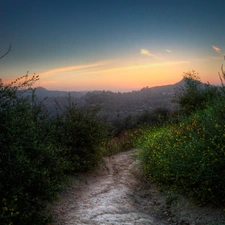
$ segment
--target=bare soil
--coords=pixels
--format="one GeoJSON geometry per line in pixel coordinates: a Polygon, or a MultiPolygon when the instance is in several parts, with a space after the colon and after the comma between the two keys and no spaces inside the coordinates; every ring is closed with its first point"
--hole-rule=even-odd
{"type": "Polygon", "coordinates": [[[212,206],[199,207],[190,200],[181,195],[173,194],[168,195],[168,193],[158,191],[155,185],[148,181],[140,171],[137,160],[133,157],[137,150],[132,150],[127,152],[123,152],[109,157],[104,158],[104,162],[101,167],[91,172],[77,174],[72,179],[72,184],[65,189],[61,194],[59,200],[52,205],[49,210],[56,220],[51,225],[82,225],[86,224],[91,225],[163,225],[167,224],[192,225],[220,225],[225,224],[225,215],[222,209],[212,206]]]}

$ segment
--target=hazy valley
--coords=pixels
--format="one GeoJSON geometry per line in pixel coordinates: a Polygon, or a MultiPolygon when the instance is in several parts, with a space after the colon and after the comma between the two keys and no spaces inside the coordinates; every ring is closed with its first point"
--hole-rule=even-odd
{"type": "Polygon", "coordinates": [[[129,116],[136,115],[146,111],[150,112],[159,109],[166,109],[169,111],[176,109],[178,107],[176,103],[171,103],[174,96],[174,90],[179,87],[183,85],[183,79],[179,82],[171,85],[167,85],[152,87],[145,87],[137,91],[127,92],[121,93],[123,92],[101,91],[87,91],[79,92],[53,91],[47,90],[41,87],[37,87],[36,92],[35,92],[39,100],[42,100],[44,104],[50,112],[54,115],[57,111],[60,112],[59,108],[63,109],[67,105],[69,100],[69,95],[72,102],[78,107],[100,107],[99,116],[107,121],[121,120],[129,116]]]}

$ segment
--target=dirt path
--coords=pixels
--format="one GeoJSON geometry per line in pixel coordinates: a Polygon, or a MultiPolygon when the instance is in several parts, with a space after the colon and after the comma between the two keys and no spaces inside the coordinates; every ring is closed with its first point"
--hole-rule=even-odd
{"type": "Polygon", "coordinates": [[[137,165],[132,156],[135,152],[135,149],[128,152],[123,152],[105,159],[105,165],[93,172],[79,174],[74,179],[74,183],[61,194],[60,199],[51,209],[56,221],[53,225],[81,225],[85,224],[94,225],[153,225],[176,224],[194,224],[199,225],[211,224],[207,222],[221,221],[225,218],[221,210],[214,208],[212,214],[212,207],[204,208],[199,208],[191,203],[187,199],[176,196],[169,196],[156,190],[155,186],[144,180],[140,173],[137,165]]]}

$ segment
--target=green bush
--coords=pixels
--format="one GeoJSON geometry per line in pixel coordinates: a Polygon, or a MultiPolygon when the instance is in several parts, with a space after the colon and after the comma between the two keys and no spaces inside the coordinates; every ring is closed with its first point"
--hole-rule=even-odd
{"type": "Polygon", "coordinates": [[[101,160],[104,154],[104,147],[106,142],[109,137],[109,126],[100,119],[97,115],[99,108],[78,108],[72,101],[70,97],[68,99],[68,104],[62,114],[57,115],[54,120],[54,124],[55,140],[62,150],[60,156],[66,159],[67,164],[65,166],[66,172],[84,171],[89,169],[98,164],[101,160]]]}
{"type": "Polygon", "coordinates": [[[153,128],[146,130],[144,134],[136,143],[136,147],[140,149],[139,156],[142,162],[143,170],[148,174],[149,178],[157,183],[160,187],[182,192],[195,198],[199,203],[214,202],[221,204],[225,204],[225,117],[225,97],[219,96],[205,109],[199,110],[190,116],[183,119],[180,123],[167,125],[160,128],[153,128]]]}
{"type": "Polygon", "coordinates": [[[162,188],[181,192],[192,197],[201,204],[212,202],[224,205],[225,201],[225,115],[225,88],[222,81],[224,78],[224,71],[222,70],[221,82],[223,87],[212,87],[211,85],[201,83],[200,79],[194,71],[185,75],[185,86],[176,93],[175,99],[180,104],[181,108],[184,112],[184,116],[175,123],[171,123],[160,127],[152,127],[144,131],[143,134],[136,143],[136,147],[140,149],[139,153],[139,157],[142,162],[142,168],[148,175],[150,179],[154,181],[162,188]]]}
{"type": "Polygon", "coordinates": [[[216,87],[212,86],[208,83],[202,83],[199,76],[198,75],[195,71],[191,71],[191,72],[184,73],[184,85],[179,87],[175,89],[175,94],[173,100],[173,102],[179,103],[181,111],[185,114],[183,115],[189,115],[197,110],[201,109],[205,109],[207,106],[208,101],[212,100],[217,96],[219,95],[219,89],[216,87]]]}
{"type": "Polygon", "coordinates": [[[35,76],[29,79],[27,75],[8,85],[0,84],[0,173],[0,224],[43,224],[42,215],[41,214],[47,203],[55,198],[65,177],[61,168],[61,161],[58,157],[58,149],[54,146],[49,133],[50,126],[47,114],[43,107],[36,100],[32,90],[31,85],[39,78],[35,76]]]}
{"type": "Polygon", "coordinates": [[[149,125],[153,126],[158,125],[160,126],[161,125],[170,119],[170,114],[171,114],[169,109],[161,107],[162,108],[157,108],[152,111],[145,110],[141,113],[136,116],[136,127],[137,125],[140,126],[149,125]]]}
{"type": "Polygon", "coordinates": [[[114,128],[114,135],[118,137],[124,136],[122,135],[128,131],[130,131],[128,133],[132,132],[132,130],[136,130],[147,125],[155,125],[160,126],[171,118],[171,113],[169,109],[163,107],[159,107],[153,110],[145,110],[141,112],[133,114],[130,114],[123,118],[116,118],[116,119],[112,121],[112,125],[114,128]]]}

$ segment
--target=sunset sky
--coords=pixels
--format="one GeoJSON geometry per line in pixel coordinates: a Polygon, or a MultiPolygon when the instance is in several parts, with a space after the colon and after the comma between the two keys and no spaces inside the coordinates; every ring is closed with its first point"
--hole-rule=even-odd
{"type": "Polygon", "coordinates": [[[5,83],[28,73],[40,75],[40,81],[36,84],[50,90],[65,90],[69,91],[94,90],[128,91],[140,89],[147,86],[151,87],[160,85],[173,84],[180,81],[184,72],[194,70],[199,73],[202,81],[216,84],[220,83],[218,73],[224,61],[225,49],[225,0],[219,0],[120,0],[66,0],[62,1],[44,0],[33,1],[19,0],[0,0],[0,56],[4,54],[12,43],[12,49],[5,57],[0,60],[0,77],[5,83]]]}

